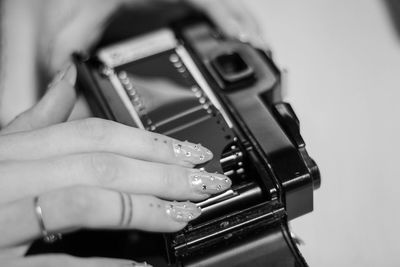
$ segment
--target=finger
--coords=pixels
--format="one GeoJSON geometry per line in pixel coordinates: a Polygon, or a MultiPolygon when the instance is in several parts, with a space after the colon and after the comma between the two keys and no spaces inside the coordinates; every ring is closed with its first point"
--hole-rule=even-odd
{"type": "Polygon", "coordinates": [[[212,158],[212,152],[202,146],[187,142],[183,142],[158,134],[127,126],[115,122],[92,118],[83,120],[68,122],[33,131],[13,134],[0,137],[0,160],[14,160],[37,159],[70,154],[93,152],[108,152],[148,161],[152,161],[171,164],[177,164],[185,166],[192,166],[206,162],[212,158]]]}
{"type": "Polygon", "coordinates": [[[76,91],[74,87],[77,74],[77,71],[74,65],[70,64],[57,74],[50,85],[48,91],[39,102],[35,106],[18,116],[8,125],[1,132],[1,134],[7,134],[15,132],[31,130],[48,126],[54,124],[64,122],[70,114],[76,100],[76,91]]]}
{"type": "Polygon", "coordinates": [[[140,263],[133,261],[129,260],[100,258],[80,258],[67,255],[57,254],[48,254],[46,255],[31,256],[24,258],[3,260],[2,262],[0,259],[1,266],[16,267],[55,267],[53,266],[62,267],[151,267],[151,265],[146,263],[140,263]]]}
{"type": "Polygon", "coordinates": [[[136,0],[94,0],[90,1],[47,1],[42,9],[44,16],[41,24],[43,33],[40,39],[39,59],[46,69],[53,72],[68,61],[71,54],[77,51],[90,51],[93,46],[96,45],[104,30],[116,12],[120,8],[126,8],[125,4],[132,7],[147,5],[153,5],[160,1],[136,0]],[[96,12],[93,12],[93,6],[96,6],[96,12]]]}
{"type": "Polygon", "coordinates": [[[137,160],[109,153],[97,153],[93,154],[79,154],[47,160],[23,161],[0,163],[0,203],[10,202],[23,197],[32,196],[60,188],[77,185],[91,185],[130,193],[154,195],[165,199],[198,201],[207,198],[212,194],[220,193],[228,189],[232,183],[230,179],[222,174],[210,173],[196,169],[191,169],[174,165],[161,164],[137,160]]]}
{"type": "MultiPolygon", "coordinates": [[[[72,187],[46,193],[41,195],[38,203],[40,207],[44,224],[48,232],[68,232],[74,229],[87,228],[114,229],[135,229],[160,232],[172,232],[180,230],[186,226],[187,222],[196,218],[200,215],[201,211],[195,204],[188,202],[171,202],[162,200],[152,196],[140,195],[134,195],[93,187],[82,186],[80,187],[72,187]]],[[[35,207],[33,198],[28,198],[5,204],[0,206],[0,248],[4,248],[17,245],[40,237],[42,230],[39,223],[37,211],[35,207]]]]}
{"type": "Polygon", "coordinates": [[[267,49],[268,45],[263,35],[262,31],[253,14],[243,2],[242,0],[222,0],[218,1],[206,0],[190,0],[190,2],[204,10],[222,30],[227,35],[236,38],[244,42],[248,42],[257,47],[267,49]]]}
{"type": "Polygon", "coordinates": [[[39,56],[46,68],[52,72],[64,64],[69,58],[72,53],[76,51],[88,51],[97,41],[112,15],[121,4],[122,1],[118,0],[111,1],[107,0],[98,1],[55,1],[47,1],[43,8],[43,13],[45,16],[43,20],[43,32],[48,33],[40,41],[43,49],[39,50],[39,56]],[[96,12],[92,12],[94,4],[96,7],[96,12]],[[48,36],[51,38],[46,38],[48,36]]]}
{"type": "MultiPolygon", "coordinates": [[[[2,262],[1,260],[7,258],[16,258],[24,256],[27,252],[30,246],[28,245],[30,244],[23,244],[23,245],[16,247],[14,247],[3,249],[0,251],[0,263],[2,262]]],[[[1,263],[0,266],[2,266],[1,263]]]]}

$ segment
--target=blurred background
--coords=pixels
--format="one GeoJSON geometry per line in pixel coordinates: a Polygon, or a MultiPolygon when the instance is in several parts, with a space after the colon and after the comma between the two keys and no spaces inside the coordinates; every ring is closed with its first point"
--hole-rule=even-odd
{"type": "Polygon", "coordinates": [[[253,0],[245,2],[262,25],[263,32],[272,47],[275,58],[280,66],[288,69],[289,74],[287,99],[291,102],[301,121],[302,132],[311,154],[320,166],[322,177],[322,186],[315,194],[315,212],[292,221],[292,230],[306,242],[300,249],[311,266],[400,266],[400,227],[400,213],[397,205],[400,201],[400,173],[397,168],[400,164],[400,119],[400,107],[398,103],[400,94],[400,0],[381,1],[375,0],[311,0],[297,1],[253,0]]]}

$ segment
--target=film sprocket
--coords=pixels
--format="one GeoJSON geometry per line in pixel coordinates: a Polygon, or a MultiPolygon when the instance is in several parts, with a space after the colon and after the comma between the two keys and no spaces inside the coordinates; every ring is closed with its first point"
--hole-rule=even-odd
{"type": "MultiPolygon", "coordinates": [[[[79,87],[84,90],[93,110],[100,116],[132,126],[167,135],[178,139],[201,143],[213,151],[215,159],[201,167],[210,172],[224,173],[232,179],[233,184],[230,190],[199,203],[204,213],[179,233],[165,235],[157,234],[154,240],[147,238],[147,242],[158,242],[152,255],[142,255],[144,259],[157,266],[307,266],[289,232],[287,221],[313,210],[313,190],[319,186],[320,178],[317,166],[307,153],[299,128],[299,121],[290,105],[281,99],[281,73],[267,53],[252,46],[227,37],[204,15],[197,12],[171,20],[169,24],[149,30],[144,34],[129,37],[114,43],[98,47],[91,56],[78,57],[79,87]]],[[[135,233],[137,238],[146,233],[135,233]]],[[[134,246],[125,250],[137,250],[134,246]]]]}

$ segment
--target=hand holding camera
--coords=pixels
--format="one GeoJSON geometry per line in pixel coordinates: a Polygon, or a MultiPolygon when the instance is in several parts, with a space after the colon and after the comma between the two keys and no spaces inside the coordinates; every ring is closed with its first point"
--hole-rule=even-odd
{"type": "MultiPolygon", "coordinates": [[[[76,75],[76,67],[70,66],[55,78],[43,99],[34,107],[17,118],[1,132],[0,143],[1,172],[0,225],[2,238],[0,242],[0,246],[9,266],[19,263],[23,266],[42,266],[44,263],[54,265],[66,260],[66,256],[32,256],[25,259],[10,257],[9,250],[15,250],[20,257],[24,254],[20,246],[26,247],[35,239],[43,237],[48,241],[55,241],[59,234],[83,228],[122,229],[136,229],[161,232],[171,232],[181,230],[187,223],[200,215],[201,209],[187,200],[199,201],[207,198],[211,195],[228,189],[231,184],[229,178],[219,174],[211,174],[192,168],[196,165],[212,159],[212,152],[198,144],[183,142],[158,134],[148,132],[100,119],[89,119],[63,123],[72,107],[73,101],[68,101],[70,106],[61,107],[62,111],[56,111],[57,115],[51,112],[60,97],[67,97],[68,93],[73,92],[76,75]]],[[[69,266],[92,266],[103,261],[108,266],[128,266],[126,261],[97,260],[87,261],[69,258],[69,266]]]]}
{"type": "MultiPolygon", "coordinates": [[[[198,144],[189,145],[188,151],[195,148],[192,156],[175,157],[172,138],[151,134],[99,119],[89,119],[66,123],[77,98],[75,89],[76,69],[67,63],[72,52],[86,50],[96,41],[113,12],[124,5],[148,5],[136,1],[40,1],[42,19],[33,22],[41,28],[38,42],[31,40],[30,45],[38,44],[37,49],[39,63],[46,77],[67,65],[54,79],[47,92],[37,104],[17,117],[0,132],[2,170],[1,227],[4,231],[1,246],[5,264],[24,266],[62,265],[71,266],[124,266],[131,261],[101,259],[81,260],[66,256],[36,256],[25,259],[21,258],[33,240],[47,234],[74,230],[81,227],[122,229],[135,228],[153,231],[176,231],[183,228],[189,218],[194,218],[200,213],[195,206],[185,203],[185,216],[175,213],[166,214],[169,202],[153,197],[141,197],[132,195],[133,193],[153,195],[172,200],[202,200],[216,192],[217,185],[221,184],[221,191],[230,186],[230,181],[220,177],[215,181],[210,180],[214,175],[192,173],[191,167],[198,163],[206,162],[211,156],[204,149],[204,160],[199,160],[198,144]],[[202,184],[196,182],[194,186],[190,179],[200,175],[209,186],[206,190],[201,189],[202,184]],[[93,12],[94,5],[102,9],[93,12]],[[133,177],[148,177],[145,181],[133,177]],[[37,207],[41,207],[41,214],[37,214],[37,207]],[[122,214],[122,202],[126,206],[122,214]],[[41,219],[45,225],[39,225],[41,219]],[[139,207],[138,212],[132,210],[139,207]]],[[[38,71],[19,68],[19,76],[7,75],[2,81],[4,92],[2,106],[3,123],[22,110],[21,105],[15,105],[16,98],[26,102],[25,109],[36,100],[26,100],[12,95],[33,95],[23,90],[42,91],[34,86],[16,86],[21,76],[30,76],[29,72],[38,71]]],[[[18,67],[10,61],[2,60],[3,70],[18,67]]],[[[13,0],[3,6],[14,5],[13,0]]]]}
{"type": "MultiPolygon", "coordinates": [[[[243,36],[229,19],[224,31],[236,35],[237,41],[229,40],[214,51],[210,60],[206,42],[219,34],[208,35],[206,27],[184,32],[184,27],[175,28],[175,33],[182,31],[187,43],[183,47],[175,43],[170,47],[174,52],[161,59],[150,74],[161,78],[149,79],[132,57],[127,57],[124,48],[121,59],[111,57],[113,61],[126,60],[130,67],[118,69],[119,64],[88,65],[91,73],[82,73],[82,65],[78,64],[80,77],[103,76],[101,80],[110,79],[115,98],[106,97],[106,101],[93,97],[109,116],[104,117],[141,128],[137,129],[103,119],[89,119],[67,122],[77,96],[75,90],[76,68],[68,64],[54,79],[43,98],[34,106],[19,116],[0,131],[0,165],[1,179],[0,218],[2,261],[9,265],[28,266],[58,265],[73,266],[147,266],[136,262],[101,258],[83,259],[62,255],[43,255],[22,257],[33,240],[41,237],[48,242],[54,242],[64,233],[83,228],[92,229],[132,229],[161,232],[180,232],[165,236],[168,259],[165,263],[195,266],[199,263],[214,267],[242,263],[236,259],[249,252],[241,249],[244,240],[253,246],[256,238],[268,237],[271,230],[282,237],[277,241],[289,246],[284,259],[300,265],[304,262],[287,233],[287,216],[296,217],[312,209],[312,179],[317,177],[317,168],[302,146],[294,113],[286,103],[282,103],[273,85],[262,106],[250,106],[262,109],[252,115],[246,111],[249,106],[236,105],[244,95],[233,93],[225,98],[215,91],[217,87],[228,94],[242,88],[265,89],[265,85],[271,86],[262,74],[267,73],[267,77],[279,80],[279,73],[266,54],[256,54],[254,48],[232,49],[228,43],[246,42],[253,39],[243,36]],[[267,124],[282,139],[267,138],[255,129],[252,119],[257,119],[259,114],[269,114],[267,124]],[[274,145],[284,152],[283,158],[291,157],[293,167],[282,170],[282,160],[269,153],[274,145]],[[165,80],[164,71],[170,67],[182,77],[165,80]],[[221,257],[209,254],[216,247],[225,250],[221,257]],[[248,123],[248,133],[241,123],[242,118],[248,123]],[[297,174],[303,177],[302,184],[298,184],[297,174]],[[210,74],[216,82],[210,87],[210,74]],[[298,168],[294,178],[290,170],[298,168]],[[275,114],[264,113],[266,107],[275,114]],[[303,202],[303,207],[295,206],[296,202],[303,202]],[[187,138],[196,142],[181,141],[187,138]],[[118,106],[113,100],[122,101],[118,106]],[[98,66],[107,68],[91,69],[98,66]]],[[[44,1],[43,34],[35,44],[41,68],[46,77],[68,61],[71,52],[92,50],[92,46],[108,23],[111,14],[124,5],[149,5],[140,1],[104,1],[97,13],[93,11],[93,1],[82,2],[44,1]]],[[[15,108],[6,101],[14,91],[6,91],[3,108],[3,123],[34,101],[33,97],[15,108]]],[[[216,21],[226,17],[220,2],[212,8],[209,2],[198,2],[199,6],[208,11],[216,21]]],[[[275,262],[275,255],[265,254],[244,260],[264,264],[266,257],[275,262]]],[[[19,84],[17,77],[10,75],[3,82],[4,89],[19,84]]],[[[264,240],[251,251],[261,251],[279,244],[270,244],[264,240]]],[[[87,84],[86,90],[102,94],[106,86],[93,87],[87,84]]],[[[25,90],[36,89],[32,86],[16,86],[25,90]]],[[[105,64],[108,59],[96,54],[105,64]]],[[[234,11],[236,19],[242,11],[234,11]]]]}

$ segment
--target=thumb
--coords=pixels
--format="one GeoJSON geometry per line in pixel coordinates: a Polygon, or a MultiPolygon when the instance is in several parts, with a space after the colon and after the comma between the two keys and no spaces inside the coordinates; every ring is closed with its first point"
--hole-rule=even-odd
{"type": "Polygon", "coordinates": [[[74,86],[76,81],[77,73],[76,67],[72,64],[69,64],[59,72],[55,76],[50,84],[46,93],[36,105],[19,115],[4,128],[1,132],[2,135],[16,132],[25,131],[41,128],[54,124],[63,122],[67,120],[74,106],[77,96],[74,86]]]}

